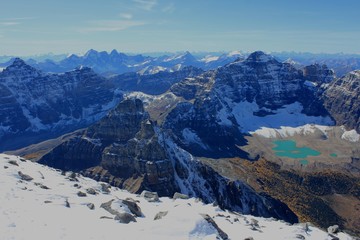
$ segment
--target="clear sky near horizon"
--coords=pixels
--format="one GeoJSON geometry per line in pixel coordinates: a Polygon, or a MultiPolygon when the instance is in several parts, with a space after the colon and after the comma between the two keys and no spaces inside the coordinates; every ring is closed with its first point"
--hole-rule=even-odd
{"type": "Polygon", "coordinates": [[[354,0],[166,0],[30,0],[0,0],[0,55],[27,55],[49,53],[80,53],[92,48],[98,50],[116,50],[123,52],[185,51],[229,51],[233,50],[252,51],[256,50],[271,51],[321,52],[330,53],[360,53],[360,0],[354,0]]]}

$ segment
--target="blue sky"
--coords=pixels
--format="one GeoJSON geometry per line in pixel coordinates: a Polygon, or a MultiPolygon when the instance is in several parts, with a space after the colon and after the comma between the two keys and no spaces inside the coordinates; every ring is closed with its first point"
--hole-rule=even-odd
{"type": "Polygon", "coordinates": [[[252,51],[256,50],[271,51],[323,52],[332,53],[340,52],[349,53],[360,53],[360,4],[360,0],[178,0],[15,0],[2,0],[0,7],[0,55],[27,55],[47,53],[80,53],[92,48],[98,50],[108,50],[116,49],[121,52],[192,51],[228,51],[235,50],[252,51]]]}

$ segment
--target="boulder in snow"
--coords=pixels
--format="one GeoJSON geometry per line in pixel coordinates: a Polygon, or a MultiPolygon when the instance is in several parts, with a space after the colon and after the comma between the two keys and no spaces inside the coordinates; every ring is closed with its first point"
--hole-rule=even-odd
{"type": "Polygon", "coordinates": [[[334,234],[335,234],[339,232],[339,226],[338,225],[335,225],[328,227],[327,231],[329,232],[327,233],[334,234]]]}
{"type": "Polygon", "coordinates": [[[189,199],[189,196],[181,193],[175,192],[173,196],[174,201],[176,199],[189,199]]]}
{"type": "Polygon", "coordinates": [[[148,202],[159,202],[159,197],[157,193],[158,192],[152,192],[144,190],[141,194],[141,197],[145,198],[148,202]]]}
{"type": "Polygon", "coordinates": [[[133,214],[137,217],[142,217],[143,215],[143,214],[140,207],[139,207],[135,201],[136,200],[134,200],[130,198],[129,198],[125,200],[122,200],[122,203],[126,205],[128,207],[132,214],[133,214]]]}
{"type": "Polygon", "coordinates": [[[21,180],[28,181],[32,181],[33,179],[31,176],[24,174],[20,171],[18,173],[19,177],[20,175],[21,180]]]}
{"type": "Polygon", "coordinates": [[[168,213],[168,211],[161,211],[159,212],[155,215],[154,220],[159,220],[166,216],[168,213]]]}
{"type": "Polygon", "coordinates": [[[120,222],[120,223],[124,223],[127,224],[131,222],[136,222],[136,221],[135,217],[128,213],[124,212],[125,213],[120,213],[116,215],[114,219],[120,222]]]}

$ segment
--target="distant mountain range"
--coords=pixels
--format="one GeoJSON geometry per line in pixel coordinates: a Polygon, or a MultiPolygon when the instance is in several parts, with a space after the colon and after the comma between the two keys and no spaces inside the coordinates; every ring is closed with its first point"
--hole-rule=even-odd
{"type": "MultiPolygon", "coordinates": [[[[55,61],[48,59],[41,61],[30,59],[26,61],[29,65],[45,72],[60,73],[72,70],[81,66],[89,67],[99,74],[106,76],[110,76],[116,74],[120,74],[128,72],[137,72],[142,75],[149,74],[154,74],[160,72],[172,72],[177,71],[185,67],[190,66],[196,67],[205,70],[213,69],[224,65],[233,61],[238,58],[244,58],[243,54],[239,52],[233,52],[228,54],[224,54],[220,56],[209,56],[204,58],[198,59],[189,52],[178,54],[171,56],[166,55],[158,57],[152,57],[140,55],[127,55],[113,50],[109,53],[105,51],[98,52],[92,49],[82,56],[72,54],[59,61],[55,61]]],[[[0,65],[3,68],[10,65],[15,59],[11,59],[0,65]]]]}
{"type": "MultiPolygon", "coordinates": [[[[187,66],[191,66],[207,70],[215,69],[234,61],[238,58],[244,59],[250,54],[245,52],[235,51],[227,53],[217,52],[206,53],[206,52],[192,54],[189,52],[178,53],[174,54],[168,53],[148,54],[151,56],[136,54],[138,55],[121,53],[114,49],[110,52],[102,51],[98,51],[91,49],[83,55],[70,54],[70,55],[61,54],[57,55],[53,54],[49,54],[36,56],[24,57],[27,63],[36,68],[45,72],[61,73],[62,72],[70,71],[80,66],[84,66],[89,67],[99,74],[106,76],[110,76],[114,74],[120,74],[128,72],[137,72],[143,75],[152,74],[163,71],[172,72],[183,68],[187,66]]],[[[336,75],[340,77],[353,70],[360,69],[360,55],[356,54],[323,54],[288,52],[273,52],[272,55],[276,57],[278,61],[291,63],[300,67],[312,64],[327,65],[329,68],[334,70],[336,75]]],[[[11,56],[0,56],[0,70],[11,64],[15,58],[11,56]]]]}

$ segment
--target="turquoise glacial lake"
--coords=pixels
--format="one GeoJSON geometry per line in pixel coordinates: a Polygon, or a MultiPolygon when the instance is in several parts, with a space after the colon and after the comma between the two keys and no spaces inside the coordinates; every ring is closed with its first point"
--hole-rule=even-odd
{"type": "Polygon", "coordinates": [[[272,149],[278,157],[286,157],[296,159],[303,159],[303,164],[308,164],[304,161],[308,161],[305,159],[309,156],[317,156],[321,154],[321,152],[320,152],[308,147],[298,147],[296,146],[296,142],[292,140],[278,140],[273,142],[276,146],[272,149]]]}

